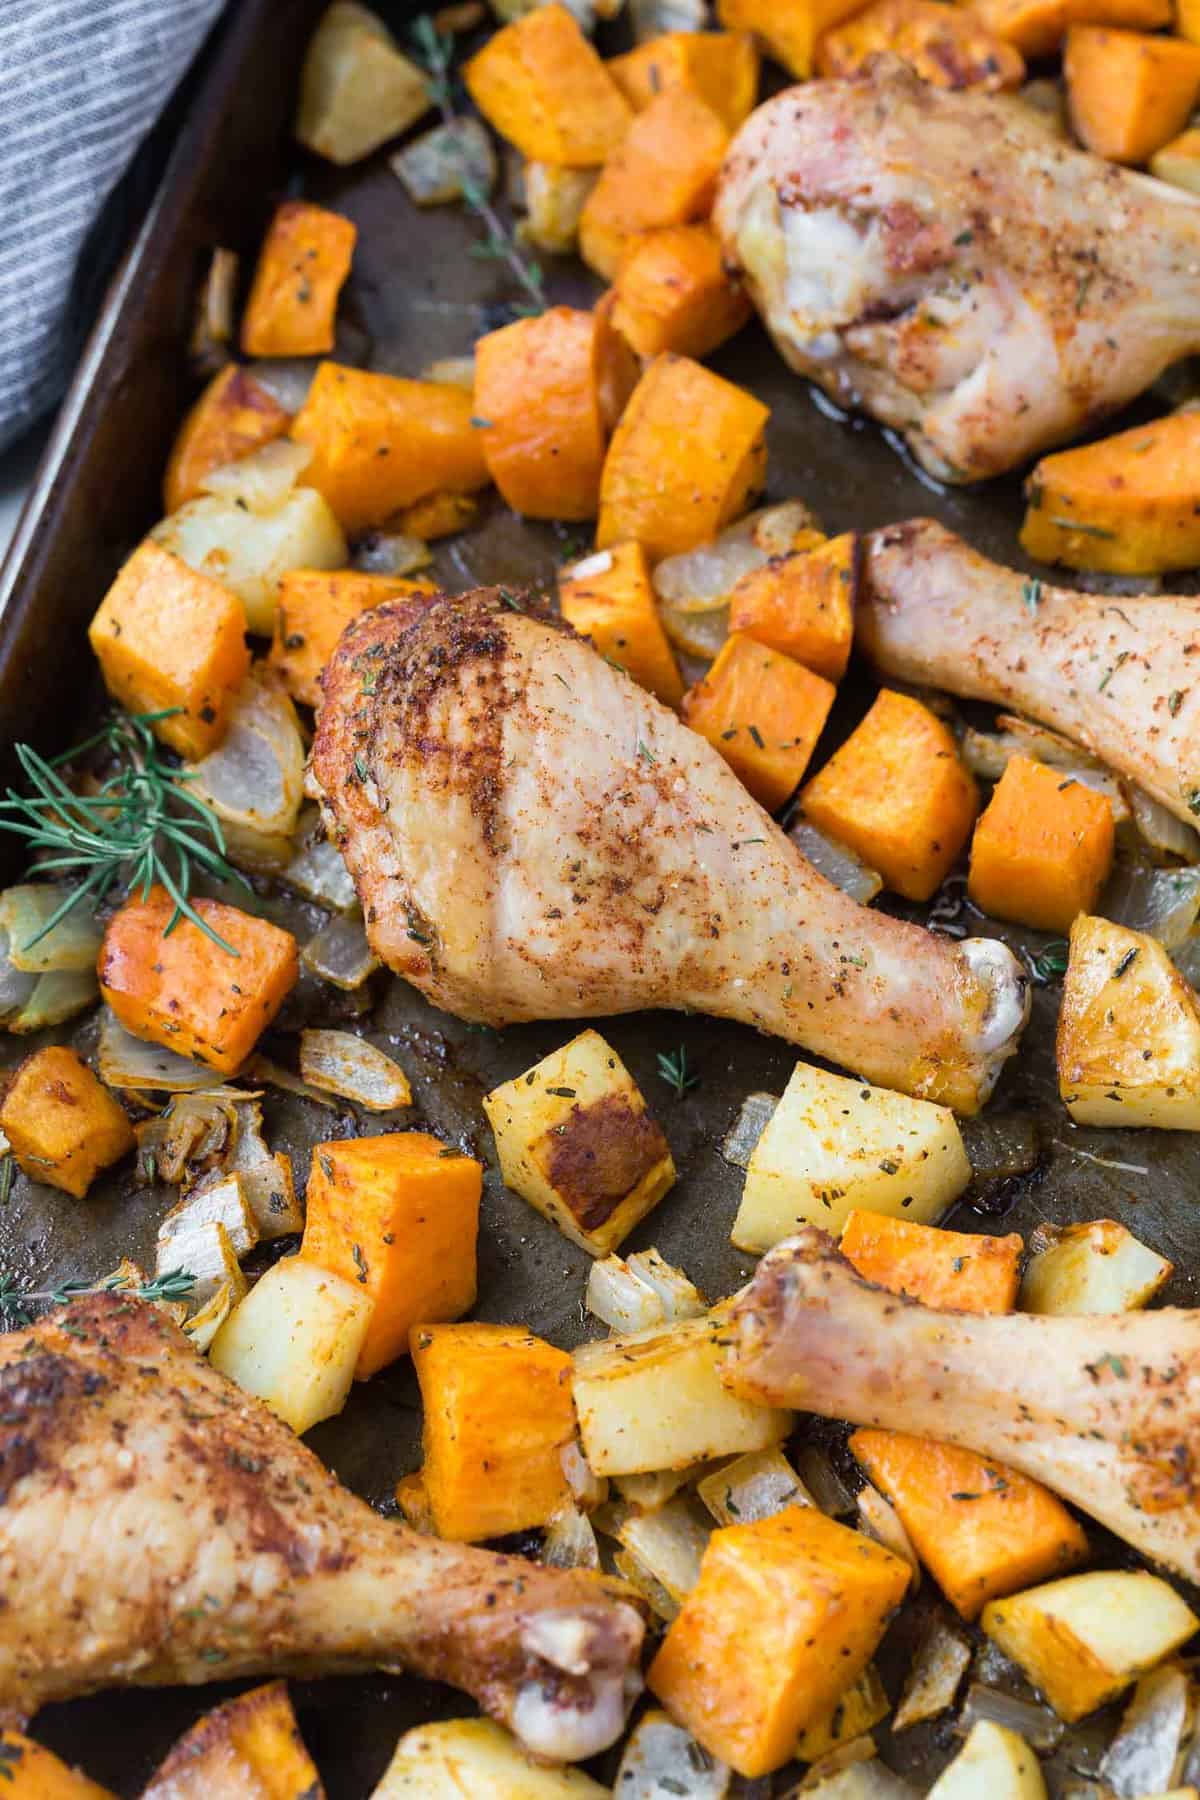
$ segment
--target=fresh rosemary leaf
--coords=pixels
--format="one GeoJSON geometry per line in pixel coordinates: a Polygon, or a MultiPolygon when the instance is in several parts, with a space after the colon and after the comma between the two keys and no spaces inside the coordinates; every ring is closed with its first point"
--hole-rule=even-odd
{"type": "Polygon", "coordinates": [[[674,1052],[658,1053],[657,1062],[659,1076],[673,1089],[676,1099],[682,1099],[686,1092],[698,1084],[699,1077],[689,1071],[686,1046],[680,1045],[674,1052]]]}

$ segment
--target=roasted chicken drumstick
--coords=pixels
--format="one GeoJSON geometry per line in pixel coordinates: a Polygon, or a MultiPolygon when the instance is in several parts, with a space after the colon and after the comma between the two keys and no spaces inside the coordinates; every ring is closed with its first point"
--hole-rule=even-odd
{"type": "Polygon", "coordinates": [[[974,1111],[983,1103],[1026,1018],[1028,984],[1007,948],[984,938],[955,943],[861,907],[816,874],[708,743],[566,628],[520,605],[506,590],[479,590],[467,596],[387,604],[369,611],[345,634],[328,669],[312,762],[330,830],[354,876],[375,952],[441,1008],[497,1027],[519,1020],[605,1015],[642,1008],[680,1007],[738,1019],[816,1051],[874,1081],[974,1111]]]}
{"type": "Polygon", "coordinates": [[[1007,706],[1058,730],[1137,783],[1183,821],[1196,825],[1200,807],[1200,598],[1189,596],[1110,597],[1054,588],[991,563],[934,520],[915,520],[875,532],[868,540],[857,632],[859,642],[882,674],[1007,706]]]}
{"type": "Polygon", "coordinates": [[[566,1760],[591,1755],[619,1735],[635,1692],[643,1624],[634,1609],[588,1571],[559,1571],[422,1536],[382,1518],[343,1488],[285,1426],[211,1367],[172,1323],[142,1302],[105,1292],[78,1300],[29,1329],[0,1334],[0,1720],[24,1721],[43,1704],[111,1686],[197,1683],[264,1672],[337,1673],[375,1667],[410,1670],[464,1688],[539,1754],[566,1760]]]}
{"type": "Polygon", "coordinates": [[[863,408],[902,433],[923,466],[946,481],[973,481],[1008,469],[1130,400],[1174,361],[1200,347],[1200,208],[1194,199],[1054,140],[1034,110],[1013,99],[928,86],[895,59],[878,59],[860,79],[805,83],[765,103],[745,123],[727,153],[714,214],[727,261],[741,273],[785,360],[845,405],[863,408]]]}
{"type": "Polygon", "coordinates": [[[1200,1573],[1200,1312],[1170,1309],[1105,1316],[976,1315],[935,1311],[863,1281],[824,1233],[810,1227],[769,1252],[733,1307],[733,1347],[726,1378],[735,1391],[756,1401],[936,1439],[991,1456],[1048,1485],[1152,1559],[1194,1581],[1200,1573]]]}

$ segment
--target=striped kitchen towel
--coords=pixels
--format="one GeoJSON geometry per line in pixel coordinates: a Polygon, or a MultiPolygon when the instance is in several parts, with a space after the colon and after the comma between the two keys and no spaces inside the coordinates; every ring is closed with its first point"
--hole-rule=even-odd
{"type": "Polygon", "coordinates": [[[71,371],[70,301],[84,243],[103,206],[161,112],[223,6],[225,0],[0,0],[0,96],[4,104],[0,152],[0,449],[58,400],[71,371]]]}

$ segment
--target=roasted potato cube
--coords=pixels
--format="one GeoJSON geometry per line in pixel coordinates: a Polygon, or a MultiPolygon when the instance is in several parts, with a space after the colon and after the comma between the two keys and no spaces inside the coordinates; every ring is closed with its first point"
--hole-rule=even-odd
{"type": "Polygon", "coordinates": [[[980,1719],[972,1728],[961,1751],[929,1791],[928,1800],[1045,1800],[1046,1789],[1036,1754],[1017,1732],[980,1719]]]}
{"type": "Polygon", "coordinates": [[[266,1272],[230,1315],[212,1343],[210,1358],[215,1367],[260,1399],[299,1434],[343,1409],[371,1317],[371,1301],[357,1286],[295,1255],[283,1259],[266,1272]]]}
{"type": "Polygon", "coordinates": [[[1056,1047],[1060,1093],[1073,1119],[1084,1124],[1186,1130],[1200,1130],[1200,1007],[1195,994],[1156,939],[1099,917],[1081,916],[1073,926],[1059,1018],[1056,1047]]]}
{"type": "Polygon", "coordinates": [[[1110,1314],[1138,1308],[1147,1304],[1171,1276],[1174,1265],[1134,1237],[1124,1226],[1114,1220],[1100,1219],[1065,1227],[1040,1227],[1031,1241],[1032,1254],[1022,1281],[1019,1302],[1021,1310],[1043,1314],[1110,1314]]]}
{"type": "Polygon", "coordinates": [[[575,1243],[595,1257],[609,1254],[675,1183],[675,1169],[667,1141],[621,1059],[597,1032],[589,1029],[525,1073],[491,1092],[482,1103],[494,1133],[503,1180],[575,1243]]]}
{"type": "Polygon", "coordinates": [[[574,1395],[581,1437],[589,1466],[598,1475],[618,1475],[681,1468],[699,1461],[766,1448],[781,1441],[791,1428],[791,1413],[745,1402],[728,1391],[721,1381],[723,1313],[718,1309],[706,1316],[639,1333],[581,1345],[574,1353],[574,1395]]]}
{"type": "Polygon", "coordinates": [[[472,1718],[438,1722],[413,1728],[401,1738],[393,1758],[370,1800],[491,1800],[602,1800],[610,1793],[577,1768],[552,1769],[528,1762],[516,1740],[490,1719],[472,1718]]]}
{"type": "Polygon", "coordinates": [[[177,1741],[142,1793],[141,1800],[250,1800],[320,1800],[323,1793],[318,1772],[303,1744],[285,1683],[276,1681],[251,1689],[210,1710],[177,1741]]]}
{"type": "Polygon", "coordinates": [[[69,1767],[51,1752],[15,1728],[0,1730],[0,1768],[6,1800],[117,1800],[110,1790],[100,1787],[78,1770],[69,1767]]]}
{"type": "Polygon", "coordinates": [[[81,1199],[98,1173],[135,1147],[131,1123],[119,1103],[72,1050],[62,1046],[49,1046],[29,1056],[17,1069],[0,1108],[0,1130],[7,1137],[18,1166],[34,1181],[47,1183],[81,1199]]]}
{"type": "Polygon", "coordinates": [[[599,169],[572,169],[545,162],[529,161],[524,165],[524,194],[526,216],[517,229],[522,240],[551,254],[568,254],[576,249],[583,208],[599,177],[599,169]]]}
{"type": "Polygon", "coordinates": [[[302,144],[340,166],[356,162],[415,123],[433,104],[426,74],[399,51],[382,21],[368,9],[349,0],[338,0],[326,10],[310,43],[303,68],[295,134],[302,144]]]}
{"type": "Polygon", "coordinates": [[[1117,1696],[1141,1674],[1166,1658],[1200,1627],[1200,1620],[1166,1581],[1145,1571],[1097,1571],[1067,1577],[988,1604],[980,1618],[985,1633],[1018,1665],[1063,1720],[1074,1722],[1117,1696]]]}
{"type": "Polygon", "coordinates": [[[210,572],[200,572],[167,549],[147,541],[126,561],[90,624],[89,640],[110,693],[131,712],[174,711],[154,724],[155,734],[185,757],[198,758],[216,747],[224,733],[237,692],[251,662],[245,636],[248,621],[240,598],[210,572]]]}
{"type": "Polygon", "coordinates": [[[752,1153],[731,1240],[740,1248],[760,1254],[807,1223],[838,1234],[854,1208],[932,1224],[967,1185],[972,1175],[957,1122],[949,1108],[882,1090],[799,1062],[779,1104],[752,1153]]]}

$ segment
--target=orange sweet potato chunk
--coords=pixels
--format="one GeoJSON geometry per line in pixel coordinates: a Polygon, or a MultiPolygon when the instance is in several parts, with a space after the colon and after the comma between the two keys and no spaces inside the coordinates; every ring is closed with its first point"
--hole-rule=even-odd
{"type": "Polygon", "coordinates": [[[544,1525],[570,1497],[561,1452],[575,1437],[571,1357],[518,1326],[466,1323],[419,1325],[412,1332],[411,1349],[424,1409],[424,1480],[437,1534],[450,1540],[470,1542],[544,1525]]]}
{"type": "Polygon", "coordinates": [[[760,803],[772,812],[788,799],[802,777],[827,718],[836,692],[833,685],[795,660],[743,635],[731,635],[705,676],[684,697],[682,710],[685,721],[717,749],[760,803]]]}
{"type": "Polygon", "coordinates": [[[708,223],[662,227],[633,238],[623,255],[614,286],[613,322],[628,342],[643,358],[669,351],[701,360],[745,325],[752,311],[748,297],[725,273],[719,239],[708,223]]]}
{"type": "Polygon", "coordinates": [[[385,522],[399,509],[440,490],[471,493],[489,482],[480,435],[474,424],[471,394],[451,384],[411,380],[325,362],[320,364],[304,406],[294,420],[291,435],[314,450],[303,480],[322,494],[345,529],[351,533],[385,522]]]}
{"type": "Polygon", "coordinates": [[[942,4],[940,0],[873,0],[872,4],[824,34],[817,45],[817,71],[824,77],[849,77],[861,71],[870,57],[884,52],[907,62],[924,81],[943,88],[996,92],[1017,88],[1025,77],[1025,62],[1019,51],[995,33],[969,7],[942,4]]]}
{"type": "MultiPolygon", "coordinates": [[[[1083,569],[1138,574],[1196,567],[1200,560],[1200,519],[1196,499],[1200,484],[1200,413],[1177,411],[1138,427],[1041,458],[1025,482],[1028,505],[1021,533],[1021,545],[1033,558],[1083,569]]],[[[1185,133],[1200,156],[1200,132],[1185,133]]]]}
{"type": "Polygon", "coordinates": [[[601,166],[625,136],[632,119],[632,109],[569,10],[558,3],[540,6],[498,31],[467,64],[463,73],[469,93],[489,123],[532,161],[571,167],[601,166]]]}
{"type": "Polygon", "coordinates": [[[730,627],[798,660],[808,668],[837,683],[845,672],[853,638],[853,617],[858,561],[858,540],[854,533],[846,533],[814,548],[780,555],[740,579],[731,596],[730,627]]]}
{"type": "Polygon", "coordinates": [[[285,572],[280,581],[274,638],[269,658],[294,700],[316,708],[322,699],[320,677],[346,627],[365,611],[392,599],[437,592],[436,583],[426,578],[401,578],[351,571],[296,570],[285,572]]]}
{"type": "Polygon", "coordinates": [[[134,1135],[130,1121],[117,1101],[73,1051],[63,1046],[50,1046],[28,1056],[14,1074],[0,1107],[0,1128],[8,1139],[19,1167],[34,1181],[47,1183],[81,1199],[98,1173],[134,1147],[134,1135]]]}
{"type": "Polygon", "coordinates": [[[222,902],[197,897],[192,903],[196,912],[229,948],[224,948],[186,917],[169,930],[176,909],[164,887],[153,887],[146,898],[131,897],[112,918],[105,934],[98,965],[102,994],[122,1024],[135,1035],[197,1059],[228,1075],[241,1067],[299,977],[298,948],[292,933],[222,902]]]}
{"type": "Polygon", "coordinates": [[[198,759],[216,747],[225,733],[234,699],[250,664],[244,607],[240,599],[212,577],[195,570],[148,539],[128,558],[91,621],[89,639],[109,691],[128,711],[142,714],[177,709],[154,724],[155,734],[186,758],[198,759]]]}
{"type": "Polygon", "coordinates": [[[759,1522],[714,1531],[704,1555],[699,1579],[670,1628],[646,1677],[651,1691],[710,1753],[749,1778],[765,1775],[790,1760],[801,1732],[825,1715],[863,1672],[910,1580],[909,1565],[875,1542],[806,1506],[788,1508],[759,1522]]]}
{"type": "Polygon", "coordinates": [[[989,1600],[1007,1595],[1062,1574],[1088,1554],[1086,1535],[1061,1502],[1044,1487],[1006,1466],[958,1448],[891,1431],[858,1430],[850,1438],[850,1447],[870,1478],[895,1507],[918,1555],[962,1617],[973,1620],[989,1600]]]}
{"type": "Polygon", "coordinates": [[[718,0],[717,15],[720,23],[727,28],[751,32],[761,41],[768,53],[798,79],[807,79],[814,71],[816,46],[823,33],[860,9],[863,0],[718,0]]]}
{"type": "Polygon", "coordinates": [[[641,543],[652,561],[713,539],[726,524],[742,514],[765,479],[767,409],[755,396],[718,376],[691,359],[667,354],[656,359],[642,376],[613,435],[604,465],[596,539],[599,549],[632,539],[641,543]],[[682,432],[681,421],[704,421],[704,431],[682,432]]]}
{"type": "Polygon", "coordinates": [[[350,270],[358,229],[341,215],[303,200],[284,201],[273,217],[261,251],[242,323],[241,346],[245,354],[264,357],[320,355],[334,348],[337,298],[350,270]]]}
{"type": "Polygon", "coordinates": [[[114,1794],[91,1780],[79,1770],[70,1767],[47,1749],[15,1728],[9,1727],[0,1731],[0,1765],[5,1771],[4,1793],[7,1800],[118,1800],[114,1794]]]}
{"type": "Polygon", "coordinates": [[[201,493],[204,480],[214,469],[240,459],[286,433],[292,417],[244,367],[230,363],[215,375],[186,416],[174,442],[164,480],[164,510],[172,512],[201,493]]]}
{"type": "Polygon", "coordinates": [[[949,730],[930,710],[910,697],[885,689],[880,693],[864,720],[804,790],[801,807],[813,824],[850,847],[882,875],[888,887],[910,899],[927,900],[934,893],[964,847],[976,815],[978,800],[974,781],[962,763],[949,730]]]}
{"type": "Polygon", "coordinates": [[[580,634],[589,637],[598,651],[627,670],[634,679],[668,705],[678,707],[683,696],[683,683],[674,654],[662,625],[644,551],[632,541],[592,556],[559,578],[560,613],[580,634]]]}
{"type": "Polygon", "coordinates": [[[1021,755],[1010,759],[977,826],[972,843],[968,892],[974,903],[991,916],[1065,934],[1080,914],[1092,913],[1113,861],[1115,826],[1112,805],[1108,797],[1048,766],[1021,755]]]}
{"type": "Polygon", "coordinates": [[[455,534],[465,529],[473,522],[478,510],[478,503],[473,495],[439,490],[402,509],[397,516],[396,529],[402,534],[430,541],[455,534]]]}
{"type": "MultiPolygon", "coordinates": [[[[1175,9],[1172,0],[971,0],[971,9],[988,29],[1029,58],[1045,57],[1059,49],[1070,25],[1091,24],[1128,27],[1149,32],[1171,24],[1175,9]]],[[[1182,8],[1180,28],[1185,36],[1191,35],[1182,26],[1182,8]]]]}
{"type": "Polygon", "coordinates": [[[676,87],[686,87],[696,94],[719,116],[731,132],[736,131],[756,104],[759,75],[759,54],[753,37],[748,32],[667,32],[638,45],[633,51],[609,60],[606,67],[634,110],[641,113],[660,94],[676,87]]]}
{"type": "Polygon", "coordinates": [[[474,1304],[476,1292],[476,1242],[483,1169],[475,1159],[449,1149],[437,1139],[422,1132],[401,1132],[318,1144],[314,1149],[307,1191],[307,1210],[301,1257],[364,1288],[373,1308],[354,1374],[364,1380],[407,1351],[413,1325],[457,1319],[474,1304]]]}
{"type": "Polygon", "coordinates": [[[1073,25],[1067,35],[1063,64],[1071,123],[1083,146],[1101,156],[1123,164],[1141,164],[1183,130],[1200,94],[1200,47],[1180,39],[1089,25],[1073,25]]]}
{"type": "Polygon", "coordinates": [[[255,1800],[325,1800],[317,1770],[303,1743],[285,1683],[279,1680],[247,1690],[206,1712],[173,1746],[141,1794],[140,1800],[234,1800],[235,1795],[255,1800]]]}
{"type": "Polygon", "coordinates": [[[620,412],[637,382],[638,365],[604,309],[590,312],[559,305],[536,317],[520,319],[483,337],[476,346],[475,415],[488,471],[505,501],[516,511],[531,517],[581,520],[595,517],[613,410],[620,412]]]}
{"type": "Polygon", "coordinates": [[[582,210],[579,235],[580,254],[592,269],[609,281],[616,276],[624,251],[635,234],[660,227],[686,223],[705,218],[711,209],[717,177],[731,134],[722,119],[691,89],[677,86],[659,95],[636,117],[625,138],[606,163],[582,210]]]}
{"type": "Polygon", "coordinates": [[[841,1236],[840,1250],[864,1279],[933,1308],[976,1313],[1002,1313],[1013,1309],[1018,1289],[1023,1242],[1017,1233],[999,1237],[956,1232],[857,1209],[848,1214],[841,1236]]]}

